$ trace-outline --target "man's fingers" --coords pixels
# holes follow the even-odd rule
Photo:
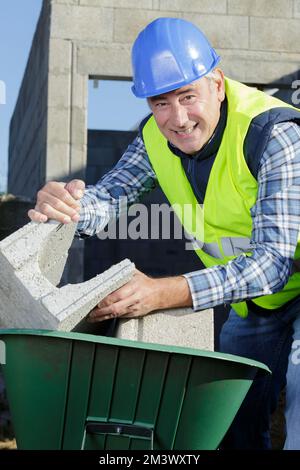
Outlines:
[[[54,201],[51,198],[51,202],[49,200],[50,196],[51,196],[67,205],[68,206],[76,210],[80,207],[79,202],[73,198],[69,191],[65,187],[65,183],[50,182],[37,193],[37,205],[39,205],[43,202],[51,203]]]
[[[109,319],[120,317],[127,314],[131,313],[134,306],[136,302],[136,298],[129,298],[120,301],[105,307],[99,308],[97,307],[93,309],[88,318],[88,321],[92,323]]]
[[[98,308],[108,307],[109,306],[113,304],[127,299],[133,294],[133,290],[131,285],[131,281],[128,282],[128,283],[123,286],[107,296],[98,303]]]
[[[49,218],[53,218],[53,214],[61,213],[63,217],[64,216],[69,217],[69,222],[71,219],[75,221],[74,217],[79,215],[80,208],[79,204],[76,206],[71,207],[60,199],[47,193],[47,198],[38,200],[35,209],[46,215]]]
[[[78,213],[71,215],[71,216],[55,209],[49,204],[45,203],[43,203],[40,208],[39,206],[38,208],[39,210],[43,215],[47,216],[47,219],[52,219],[65,224],[69,223],[72,221],[74,222],[78,222],[79,218],[79,214]]]
[[[28,216],[32,221],[40,223],[44,223],[47,222],[48,218],[47,216],[34,209],[30,209],[27,214],[28,214]]]
[[[85,185],[84,181],[76,179],[74,179],[65,185],[65,189],[72,195],[74,199],[78,200],[82,198],[84,194],[85,186]]]

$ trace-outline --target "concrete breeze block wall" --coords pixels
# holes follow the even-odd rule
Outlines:
[[[9,176],[8,188],[11,192],[33,197],[44,182],[51,179],[69,179],[74,176],[83,177],[86,164],[87,132],[87,81],[89,76],[98,76],[104,78],[131,78],[130,53],[132,43],[138,32],[150,21],[160,16],[169,16],[185,18],[200,26],[222,57],[221,66],[229,76],[247,83],[267,83],[300,69],[300,0],[219,0],[215,3],[208,0],[145,0],[132,0],[44,0],[41,14],[10,129]]]

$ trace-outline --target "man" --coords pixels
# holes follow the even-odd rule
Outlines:
[[[160,18],[151,23],[140,33],[133,46],[132,57],[134,86],[133,93],[138,97],[147,98],[152,114],[141,123],[140,134],[128,148],[114,169],[94,186],[85,190],[83,181],[74,180],[67,184],[54,182],[47,183],[39,192],[35,209],[28,212],[31,219],[41,223],[53,218],[63,223],[78,222],[78,234],[92,235],[106,226],[112,213],[120,213],[119,196],[127,196],[129,203],[133,203],[159,183],[171,204],[196,206],[204,203],[204,233],[195,235],[203,244],[196,251],[206,269],[171,278],[152,279],[137,271],[132,281],[104,299],[90,315],[91,322],[123,316],[138,317],[161,308],[192,306],[197,311],[225,303],[233,307],[221,333],[220,346],[222,351],[249,357],[266,363],[273,372],[272,377],[257,378],[223,443],[226,448],[270,448],[269,425],[270,413],[275,409],[280,390],[285,386],[287,373],[287,449],[300,449],[300,398],[300,381],[293,347],[300,338],[300,274],[297,266],[300,253],[298,238],[300,222],[300,114],[296,109],[258,91],[226,78],[218,67],[219,57],[199,29],[187,21],[173,18]],[[185,228],[190,231],[190,220],[183,220]]]

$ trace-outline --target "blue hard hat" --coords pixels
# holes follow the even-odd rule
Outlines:
[[[212,47],[203,33],[191,22],[177,18],[158,18],[149,24],[145,29],[141,31],[134,43],[132,50],[133,85],[132,90],[136,97],[145,98],[168,92],[188,84],[208,74],[218,63],[220,58]]]

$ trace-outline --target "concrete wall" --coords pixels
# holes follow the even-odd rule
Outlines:
[[[150,21],[160,16],[175,16],[191,20],[202,28],[222,57],[222,66],[228,75],[247,83],[266,83],[279,80],[281,76],[297,71],[300,66],[300,0],[219,0],[215,3],[208,0],[145,0],[133,0],[44,0],[44,4],[12,122],[10,138],[9,191],[32,197],[45,180],[77,176],[84,177],[87,150],[87,76],[130,78],[131,74],[130,61],[130,51],[132,43],[138,32]]]

